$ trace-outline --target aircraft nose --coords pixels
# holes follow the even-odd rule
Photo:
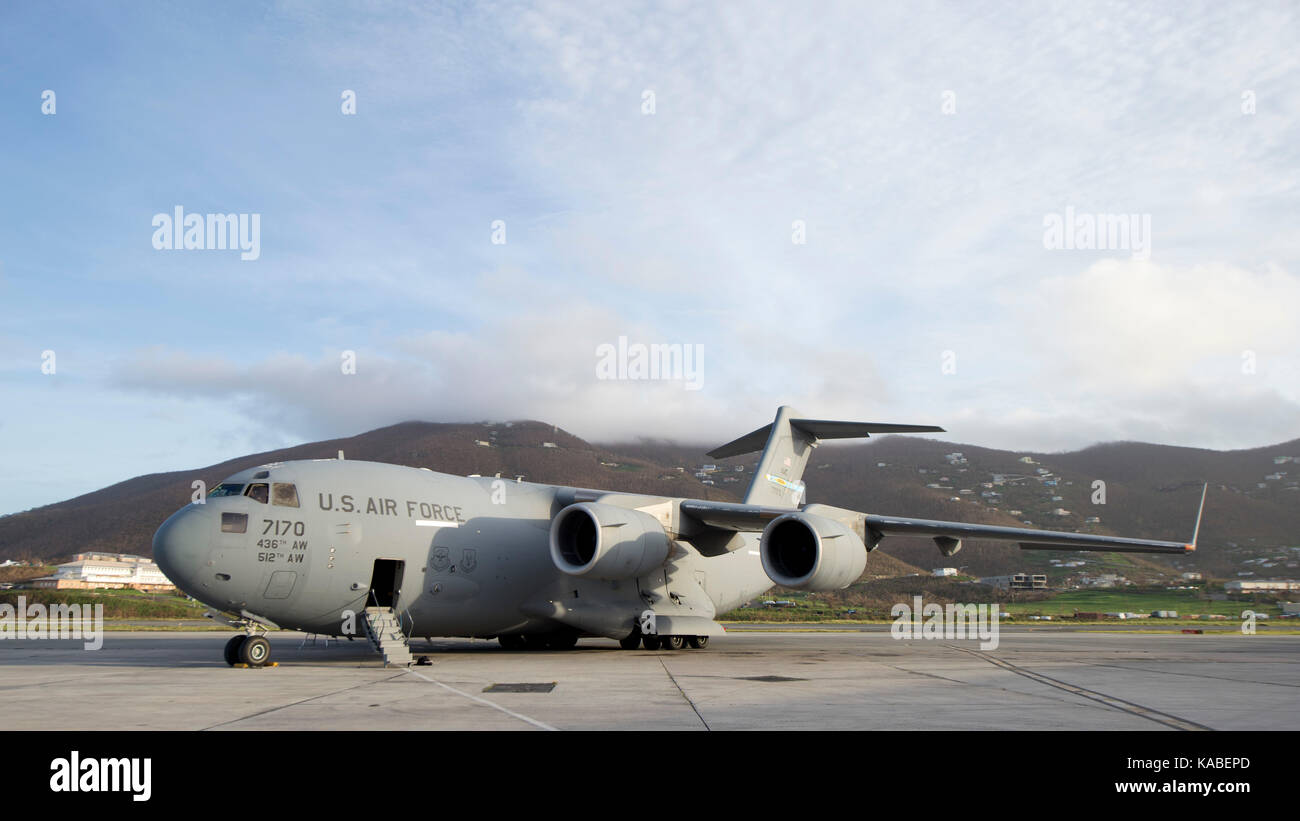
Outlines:
[[[171,581],[183,590],[192,595],[206,558],[212,531],[212,518],[208,511],[199,505],[191,505],[180,510],[163,523],[153,538],[153,556],[160,569]]]

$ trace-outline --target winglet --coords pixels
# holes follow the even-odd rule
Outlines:
[[[1208,481],[1203,486],[1203,491],[1194,529],[1193,537],[1190,544],[1186,544],[1186,551],[1191,552],[1196,550],[1198,536],[1207,492],[1208,492]]]

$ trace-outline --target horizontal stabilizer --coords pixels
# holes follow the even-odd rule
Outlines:
[[[849,438],[865,438],[874,433],[921,433],[944,432],[939,426],[821,420],[797,418],[789,420],[790,427],[817,440]],[[708,455],[714,458],[724,458],[762,450],[768,441],[773,425],[768,424],[709,452]]]

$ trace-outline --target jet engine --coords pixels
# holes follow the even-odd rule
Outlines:
[[[551,557],[557,568],[567,574],[605,580],[620,580],[638,577],[663,564],[669,555],[670,541],[659,520],[644,512],[598,503],[583,502],[571,505],[560,511],[552,521],[549,538]]]
[[[778,517],[767,525],[760,540],[760,552],[764,570],[775,584],[796,589],[826,591],[844,588],[856,581],[864,571],[867,559],[867,550],[861,539],[847,526],[837,520],[801,512],[792,512]]]

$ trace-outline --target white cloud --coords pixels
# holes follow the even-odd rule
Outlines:
[[[222,159],[184,167],[187,188],[257,201],[267,217],[263,260],[234,270],[209,257],[96,258],[83,265],[110,287],[88,288],[47,261],[44,242],[22,270],[6,253],[4,288],[20,307],[0,355],[21,363],[43,348],[53,323],[110,369],[68,357],[68,375],[204,407],[205,419],[233,409],[277,441],[350,434],[407,419],[541,418],[596,440],[644,434],[720,442],[760,424],[783,402],[814,415],[946,425],[959,440],[1021,448],[1071,447],[1116,437],[1219,446],[1257,445],[1299,435],[1300,341],[1297,337],[1300,187],[1300,14],[1293,4],[1069,5],[698,4],[511,3],[449,8],[362,7],[328,15],[310,3],[286,2],[248,25],[240,63],[180,21],[179,42],[202,44],[191,73],[259,89],[254,115],[226,114],[212,135],[188,121],[183,156]],[[1042,216],[1064,210],[1151,214],[1155,250],[1147,263],[1042,248]],[[618,339],[705,346],[705,388],[595,380],[595,346]],[[87,159],[51,182],[111,203],[138,181],[85,173]],[[78,225],[43,224],[50,236],[79,236],[98,223],[72,211]],[[357,88],[357,118],[334,115],[339,89]],[[338,352],[358,351],[357,376],[339,374]],[[51,273],[48,292],[16,280],[31,270]],[[508,245],[490,245],[488,224],[507,220]],[[134,127],[173,135],[167,112]],[[136,76],[135,64],[108,62],[96,74]],[[160,172],[143,199],[173,196]],[[178,146],[144,142],[162,166]],[[807,221],[807,245],[790,242],[794,219]],[[957,352],[958,373],[939,372],[943,350]],[[1257,373],[1241,374],[1241,351],[1257,353]],[[641,114],[643,90],[656,92],[656,114]],[[1243,90],[1257,93],[1256,114],[1241,113]],[[941,112],[946,90],[956,93],[956,114]],[[20,409],[36,388],[22,387],[11,405]]]
[[[1007,294],[1008,300],[1032,328],[1029,338],[1040,352],[1039,377],[1047,383],[1079,383],[1080,392],[1104,390],[1116,396],[1139,387],[1149,390],[1196,384],[1230,390],[1252,386],[1242,370],[1242,352],[1252,351],[1263,364],[1273,359],[1293,368],[1300,348],[1300,279],[1273,265],[1254,271],[1220,262],[1184,267],[1137,260],[1102,260],[1075,276],[1047,276],[1025,295]],[[1299,382],[1279,382],[1257,373],[1256,383],[1264,380],[1288,387],[1291,399],[1300,399]]]

